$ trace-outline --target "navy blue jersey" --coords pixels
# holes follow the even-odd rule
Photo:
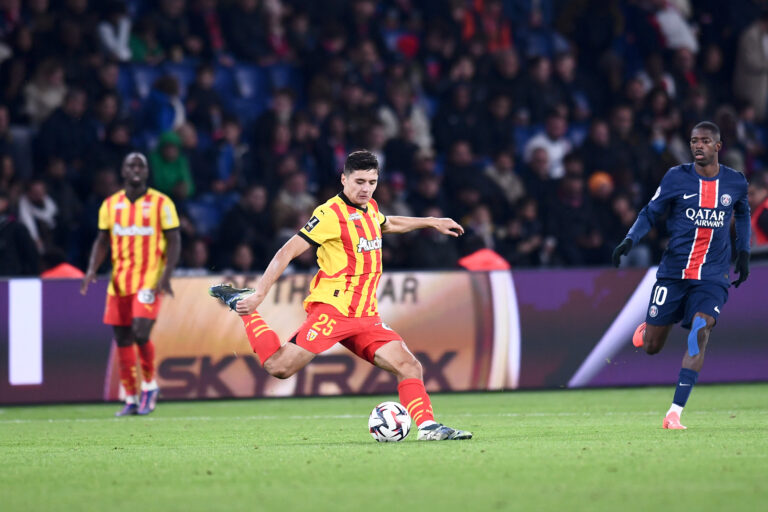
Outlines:
[[[728,285],[731,250],[730,232],[731,218],[735,217],[737,251],[749,251],[750,231],[750,214],[747,199],[747,183],[744,175],[721,164],[718,175],[711,178],[703,177],[696,172],[693,162],[671,168],[665,175],[650,202],[642,209],[627,236],[636,244],[651,228],[665,212],[670,211],[667,223],[670,239],[657,273],[657,278],[709,280]]]

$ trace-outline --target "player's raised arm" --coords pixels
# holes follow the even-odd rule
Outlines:
[[[256,286],[254,293],[238,301],[236,308],[237,313],[241,315],[246,315],[254,312],[264,299],[270,288],[282,274],[290,262],[311,247],[309,243],[298,235],[294,235],[276,252]]]
[[[109,233],[105,230],[100,230],[93,244],[89,259],[89,265],[81,284],[81,294],[85,295],[91,282],[95,282],[96,278],[96,273],[106,257],[109,246]]]
[[[420,217],[388,216],[385,223],[382,226],[382,232],[387,233],[406,233],[418,229],[429,228],[433,228],[446,235],[457,237],[465,233],[463,227],[452,219],[448,218]]]

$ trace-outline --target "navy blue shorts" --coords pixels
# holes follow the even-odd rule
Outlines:
[[[688,279],[658,279],[653,288],[647,311],[646,320],[648,324],[659,326],[670,325],[683,321],[682,327],[690,329],[693,317],[697,313],[707,314],[717,320],[723,306],[726,302],[728,297],[728,289],[722,285],[708,281]]]

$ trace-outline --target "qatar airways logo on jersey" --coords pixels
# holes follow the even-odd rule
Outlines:
[[[718,211],[713,209],[699,208],[686,208],[685,213],[686,217],[694,223],[696,227],[713,228],[723,227],[724,223],[725,211]]]
[[[150,226],[138,226],[134,225],[126,226],[121,226],[120,224],[116,223],[113,228],[113,233],[117,236],[152,236],[155,232],[154,227]]]
[[[378,237],[372,240],[369,240],[365,238],[360,238],[359,242],[357,246],[357,252],[360,253],[366,251],[380,250],[382,246],[382,238]]]

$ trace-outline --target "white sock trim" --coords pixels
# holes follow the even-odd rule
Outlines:
[[[436,424],[438,422],[431,420],[427,420],[418,426],[419,430],[420,429]]]
[[[141,390],[144,391],[153,391],[158,389],[158,385],[156,380],[154,378],[152,381],[148,382],[142,381],[141,386]]]
[[[671,413],[672,412],[674,412],[678,414],[678,416],[681,416],[683,411],[683,407],[673,403],[667,413],[667,415]]]
[[[128,404],[136,404],[137,402],[136,396],[134,395],[126,395],[125,399],[125,403]]]

